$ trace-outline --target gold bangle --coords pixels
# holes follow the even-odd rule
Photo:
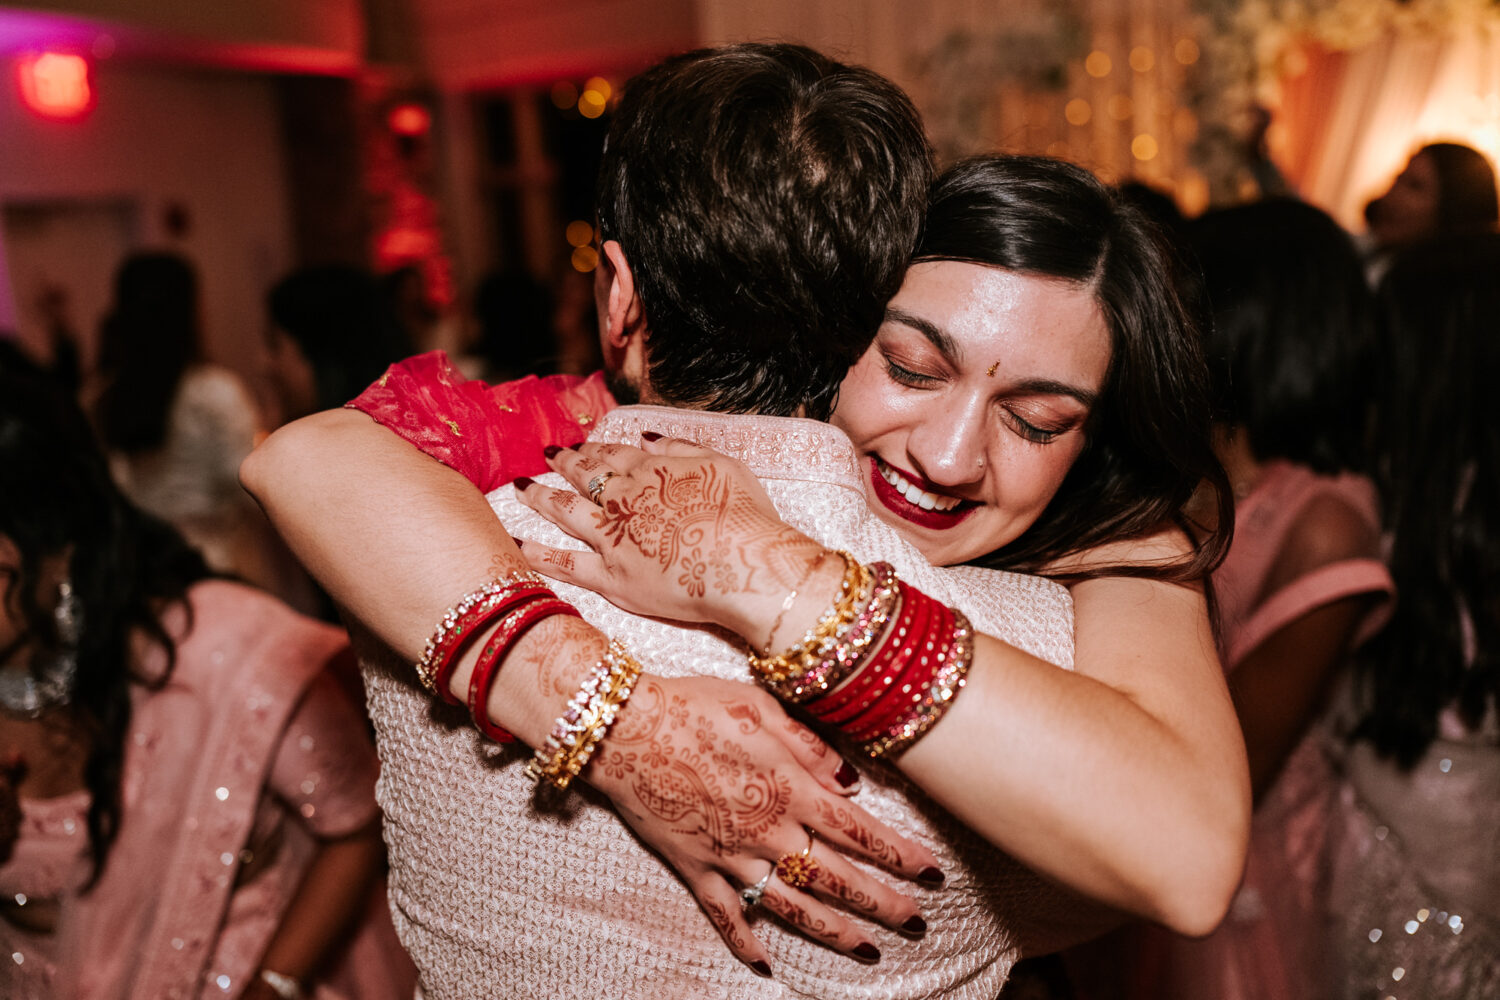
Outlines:
[[[796,582],[794,586],[784,600],[778,613],[768,633],[766,642],[762,648],[760,655],[764,657],[770,657],[772,652],[771,645],[787,613],[792,606],[801,588],[809,579],[830,553],[827,549],[820,551],[814,559],[810,562]]]
[[[545,744],[537,749],[533,758],[527,765],[527,773],[535,779],[546,780],[559,789],[565,789],[587,764],[632,692],[643,667],[618,640],[613,640],[555,725]]]
[[[845,569],[839,591],[830,610],[799,642],[781,653],[770,657],[748,653],[749,666],[754,676],[764,684],[777,685],[801,676],[821,661],[825,651],[837,642],[840,632],[854,622],[862,605],[868,601],[873,583],[873,574],[847,551],[839,550],[835,553],[844,561]]]

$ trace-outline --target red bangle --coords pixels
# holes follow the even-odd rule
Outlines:
[[[495,619],[532,600],[555,597],[553,591],[544,584],[527,583],[512,589],[507,589],[491,601],[478,604],[459,617],[451,628],[435,646],[431,661],[433,665],[433,680],[437,695],[450,706],[463,703],[449,691],[449,680],[462,652],[479,632]]]
[[[951,656],[955,632],[955,619],[951,609],[934,601],[938,610],[925,642],[918,644],[908,666],[897,683],[892,684],[884,696],[871,705],[868,711],[840,728],[857,742],[867,743],[896,726],[922,701],[937,674]]]
[[[500,743],[514,742],[515,736],[489,721],[487,711],[489,695],[504,659],[523,635],[542,620],[557,615],[580,616],[575,606],[555,597],[535,598],[512,611],[495,630],[480,654],[471,677],[468,692],[467,707],[472,720],[482,734]]]
[[[809,706],[809,710],[821,720],[841,727],[864,712],[889,686],[892,680],[903,671],[915,647],[927,634],[934,602],[925,595],[900,584],[901,611],[895,623],[867,664],[829,697]]]

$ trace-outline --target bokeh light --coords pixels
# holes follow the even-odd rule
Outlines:
[[[1131,144],[1131,151],[1134,158],[1143,162],[1152,160],[1159,152],[1158,144],[1154,137],[1147,133],[1142,133],[1134,138]]]
[[[1091,76],[1097,78],[1102,78],[1108,75],[1112,69],[1112,62],[1107,53],[1096,49],[1088,55],[1084,64],[1086,72]]]
[[[589,222],[582,220],[574,220],[567,225],[565,232],[568,243],[575,248],[587,246],[594,240],[594,228]]]
[[[1071,125],[1080,126],[1087,124],[1092,119],[1092,107],[1088,101],[1082,98],[1075,98],[1067,103],[1064,110],[1066,119]]]

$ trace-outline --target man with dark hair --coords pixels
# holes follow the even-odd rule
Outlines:
[[[526,422],[561,416],[540,443],[638,443],[646,430],[689,439],[745,460],[789,522],[825,543],[894,562],[904,579],[948,605],[963,599],[976,625],[1054,663],[1071,660],[1071,604],[1060,586],[1027,578],[1025,602],[1042,613],[1012,626],[1001,613],[1018,592],[1000,584],[974,595],[984,571],[938,571],[865,506],[856,454],[840,430],[783,415],[827,416],[845,369],[868,346],[915,247],[931,173],[928,149],[912,104],[890,81],[793,45],[744,45],[679,55],[630,82],[612,123],[600,183],[601,266],[594,279],[601,337],[616,392],[639,403],[603,414],[576,384],[534,410],[535,391],[479,390],[432,357],[396,366],[349,409],[316,415],[276,433],[246,464],[241,476],[315,577],[405,663],[366,660],[366,685],[383,761],[380,794],[392,860],[392,907],[428,998],[509,997],[993,997],[1019,951],[1018,917],[1044,895],[1041,881],[939,810],[920,807],[901,784],[872,780],[859,799],[916,840],[902,838],[798,767],[759,767],[790,724],[776,703],[753,698],[743,652],[716,632],[634,616],[577,587],[555,586],[591,623],[626,643],[648,669],[620,720],[662,727],[646,753],[607,752],[582,776],[627,817],[639,840],[597,794],[539,810],[521,753],[495,753],[412,682],[412,666],[444,610],[474,585],[522,564],[510,533],[558,546],[567,539],[502,485],[485,502],[470,481],[430,461],[399,438],[458,469],[505,468],[482,488],[545,469],[537,455],[510,462]],[[766,892],[762,904],[788,922],[747,924],[738,897],[779,854],[809,847],[807,829],[821,851],[857,842],[909,877],[937,861],[950,880],[931,933],[912,905],[851,865],[845,899],[905,936],[849,920],[798,890]],[[586,668],[574,618],[546,618],[507,654],[487,706],[490,719],[536,746]],[[1037,620],[1067,624],[1041,635]]]
[[[897,291],[919,232],[931,177],[928,150],[919,119],[903,92],[869,70],[840,65],[806,48],[749,45],[671,58],[632,80],[618,106],[601,167],[597,204],[605,278],[627,269],[645,310],[622,331],[610,330],[608,348],[618,352],[628,338],[643,328],[652,401],[697,409],[827,419],[839,380],[869,344],[891,296]],[[628,381],[640,375],[619,360]]]

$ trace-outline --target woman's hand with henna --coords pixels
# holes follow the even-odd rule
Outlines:
[[[597,592],[625,610],[657,617],[722,625],[760,646],[786,595],[798,587],[825,553],[824,547],[783,522],[759,482],[741,462],[687,442],[661,439],[645,441],[645,448],[592,444],[552,452],[549,463],[580,492],[549,489],[528,480],[517,480],[521,500],[590,547],[593,552],[564,551],[529,541],[521,549],[536,570]]]
[[[766,955],[750,926],[757,907],[743,904],[741,891],[764,882],[759,905],[807,936],[865,962],[877,961],[879,952],[852,915],[916,935],[926,929],[916,903],[849,862],[847,852],[929,885],[942,883],[932,852],[890,829],[846,797],[858,775],[806,727],[788,717],[773,697],[753,685],[710,677],[667,678],[643,674],[633,696],[583,774],[586,780],[607,795],[626,822],[677,871],[735,955],[765,976],[771,974]],[[795,859],[806,850],[806,861],[791,860],[783,878],[774,874],[778,859]]]

